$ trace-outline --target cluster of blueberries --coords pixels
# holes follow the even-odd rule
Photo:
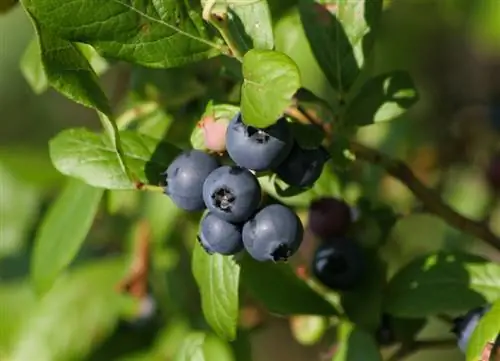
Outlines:
[[[246,125],[243,121],[241,113],[237,113],[229,123],[225,133],[225,147],[229,158],[226,164],[222,164],[220,158],[206,152],[194,149],[185,151],[176,157],[163,174],[165,192],[179,208],[190,211],[208,210],[201,219],[198,241],[208,254],[234,255],[244,249],[257,261],[285,261],[297,251],[302,241],[304,230],[300,220],[293,210],[282,204],[261,205],[262,191],[256,175],[257,172],[273,172],[288,185],[298,187],[309,187],[318,179],[328,158],[326,150],[322,147],[307,150],[297,143],[285,118],[280,118],[275,124],[262,129]]]

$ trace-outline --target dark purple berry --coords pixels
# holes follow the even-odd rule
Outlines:
[[[352,215],[350,207],[347,203],[340,199],[330,197],[328,198],[321,198],[313,201],[310,205],[308,217],[308,226],[312,233],[318,237],[327,239],[331,237],[344,235],[347,231],[352,221]]]

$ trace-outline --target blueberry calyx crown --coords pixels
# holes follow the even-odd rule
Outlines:
[[[289,260],[288,259],[292,254],[292,252],[290,248],[285,244],[281,243],[271,254],[272,257],[274,262],[285,261]]]
[[[219,187],[211,196],[214,204],[217,208],[226,213],[231,211],[233,205],[236,198],[233,193],[229,188],[225,187]]]
[[[266,143],[269,141],[270,137],[264,130],[256,128],[251,126],[247,126],[246,130],[249,137],[256,141],[257,143],[262,144]]]

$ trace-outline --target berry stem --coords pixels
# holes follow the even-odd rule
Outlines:
[[[423,204],[428,212],[432,213],[441,218],[451,226],[465,233],[473,236],[484,241],[498,250],[500,250],[500,238],[496,236],[484,222],[476,221],[466,217],[455,211],[448,205],[443,200],[439,193],[425,185],[422,181],[420,181],[407,164],[398,159],[394,159],[375,149],[366,146],[354,140],[350,140],[349,149],[357,159],[382,167],[388,174],[402,182]],[[298,106],[296,110],[303,114],[307,121],[312,124],[322,128],[326,133],[329,139],[332,133],[323,127],[321,119],[317,119]]]
[[[435,349],[452,348],[456,348],[456,339],[437,339],[435,340],[423,340],[415,341],[411,343],[402,345],[398,348],[396,352],[386,359],[386,361],[401,361],[411,356],[417,352],[423,350]]]

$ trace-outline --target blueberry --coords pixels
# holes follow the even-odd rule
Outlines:
[[[462,352],[466,352],[469,341],[472,335],[480,320],[484,315],[491,307],[491,305],[485,305],[473,309],[468,312],[464,315],[456,318],[454,321],[454,326],[452,332],[457,336],[458,340],[458,346]]]
[[[211,173],[206,179],[203,186],[203,198],[207,207],[213,214],[222,219],[229,222],[244,222],[249,218],[259,205],[261,197],[261,188],[255,175],[248,170],[238,166],[222,166]]]
[[[200,226],[200,232],[198,236],[198,241],[205,251],[210,254],[218,253],[224,255],[232,255],[237,253],[243,249],[242,236],[242,226],[237,224],[230,223],[221,219],[212,213],[208,212],[201,221]]]
[[[262,261],[285,261],[297,251],[302,242],[304,230],[300,220],[293,210],[285,206],[278,204],[271,204],[258,211],[251,219],[244,224],[242,233],[244,246],[247,251],[255,260]]]
[[[347,203],[340,199],[329,197],[315,200],[310,205],[308,217],[308,224],[310,231],[318,237],[327,239],[334,236],[341,236],[346,233],[352,221],[352,215],[350,207]]]
[[[252,126],[244,125],[241,113],[238,113],[231,121],[227,129],[226,138],[226,149],[231,159],[239,166],[258,171],[262,171],[269,170],[279,165],[287,156],[290,152],[293,144],[293,137],[291,131],[285,118],[280,118],[275,124],[263,129],[259,129]]]
[[[364,273],[365,267],[364,257],[362,251],[357,243],[350,239],[342,238],[333,238],[318,247],[314,255],[312,267],[312,272],[318,281],[327,287],[334,290],[345,291],[355,288],[360,282]]]
[[[321,175],[324,165],[329,158],[327,151],[322,147],[307,149],[302,148],[297,142],[295,142],[291,151],[287,158],[275,169],[275,171],[279,178],[289,185],[303,188],[312,186]]]
[[[203,184],[208,175],[217,168],[219,164],[216,158],[208,154],[198,150],[189,150],[183,152],[177,156],[162,175],[166,176],[165,185],[165,194],[169,195],[172,200],[178,207],[187,211],[193,211],[205,209],[203,198]]]

